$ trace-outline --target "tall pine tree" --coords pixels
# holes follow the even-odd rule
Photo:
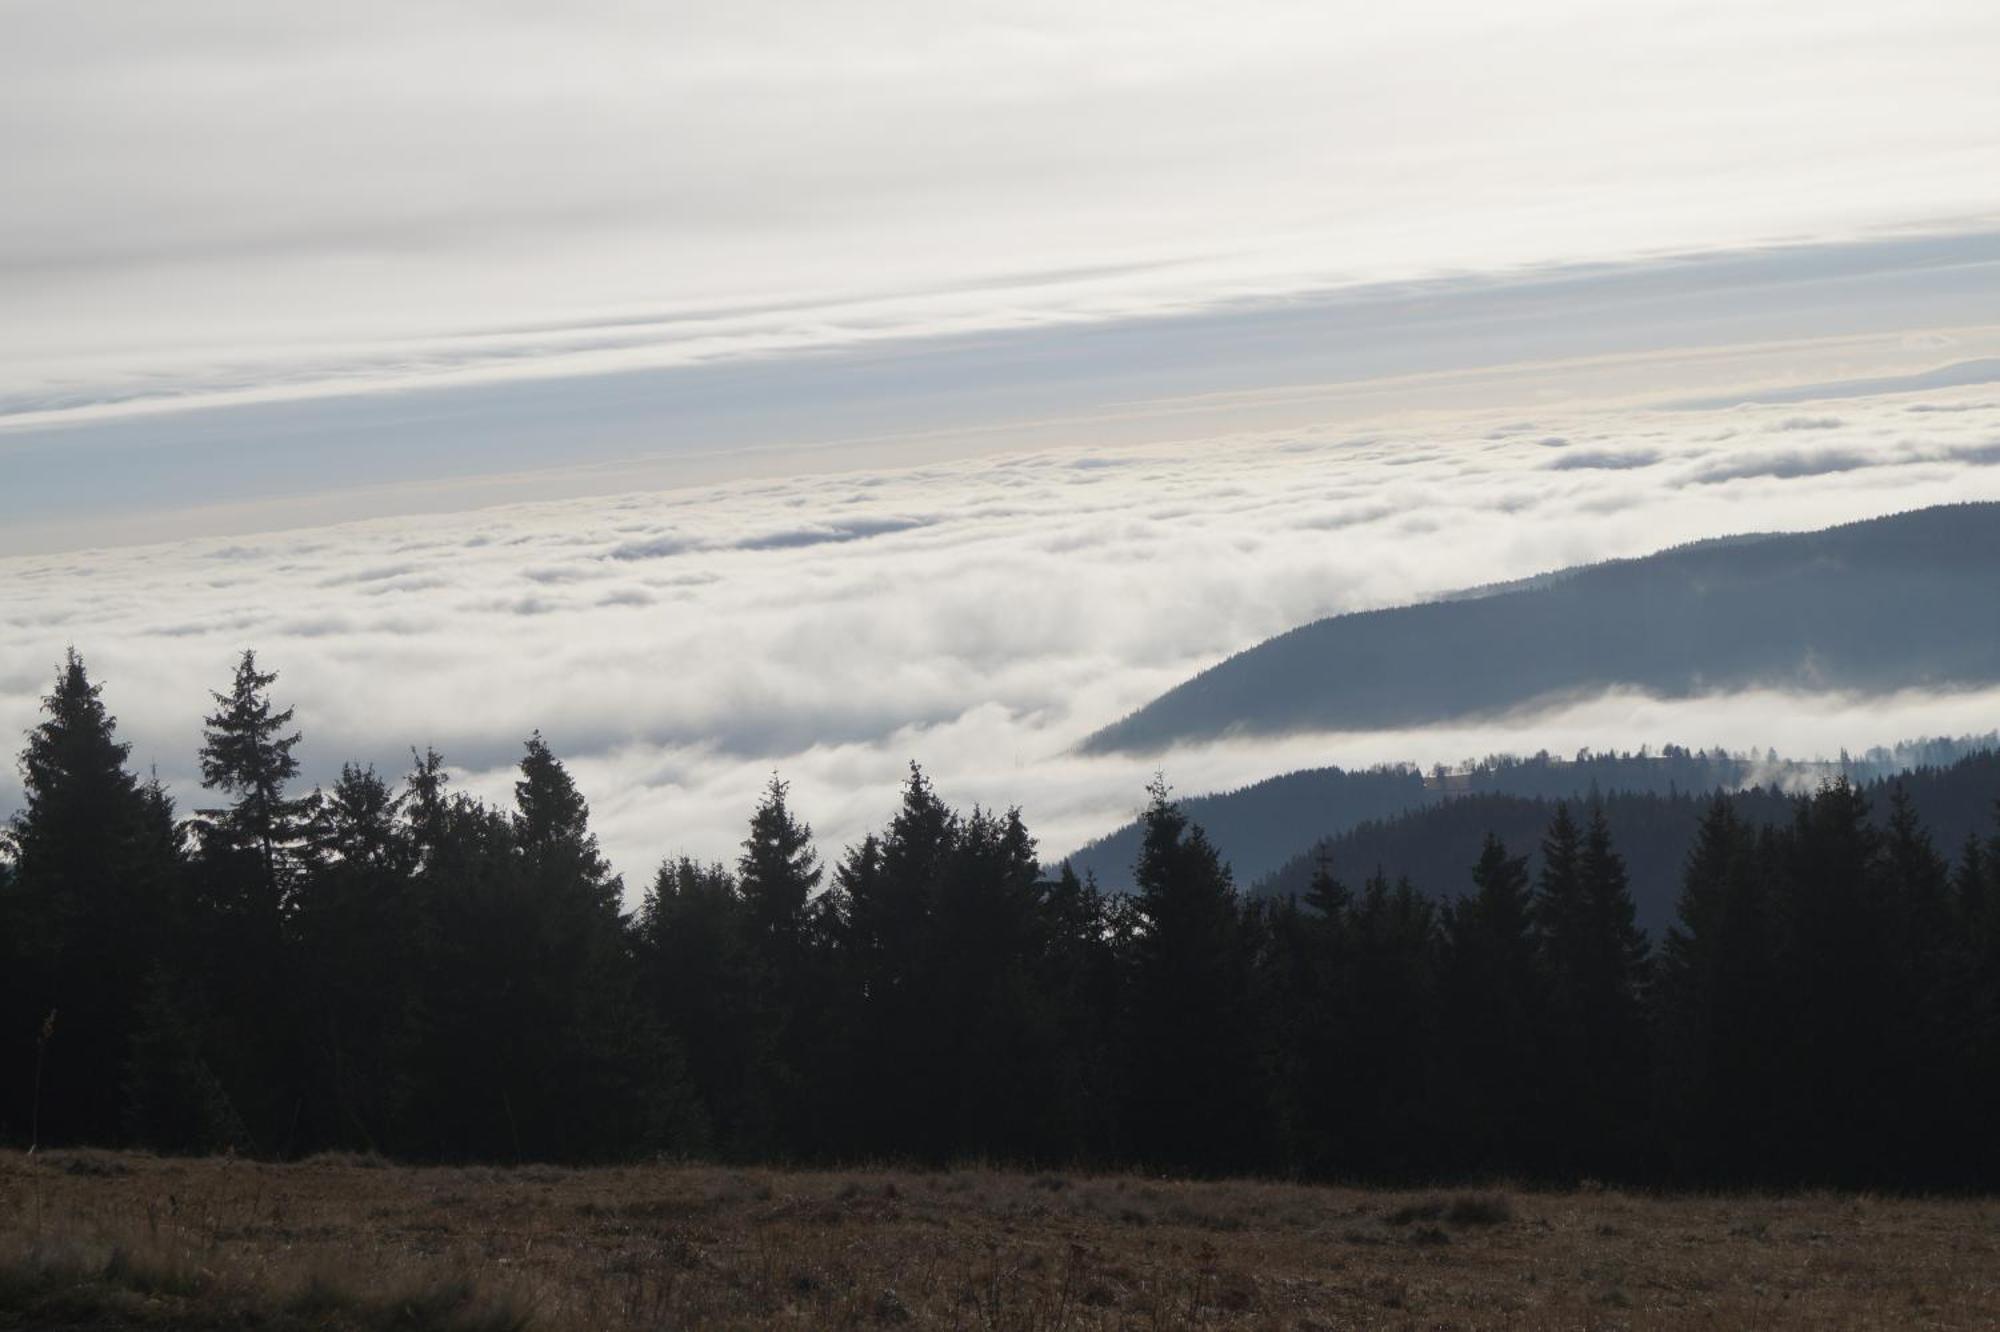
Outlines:
[[[1266,1105],[1250,1025],[1249,955],[1243,936],[1241,910],[1229,872],[1202,830],[1190,822],[1161,779],[1149,786],[1150,803],[1142,816],[1143,840],[1134,871],[1137,918],[1127,1030],[1129,1069],[1127,1122],[1133,1146],[1145,1161],[1205,1173],[1241,1168],[1256,1158],[1264,1146]]]
[[[1510,856],[1503,842],[1488,833],[1472,871],[1473,893],[1450,907],[1443,916],[1445,1084],[1453,1100],[1448,1116],[1464,1154],[1461,1168],[1488,1174],[1524,1169],[1532,1162],[1528,1145],[1536,1136],[1542,1075],[1539,1033],[1545,1005],[1531,931],[1531,892],[1526,857]]]
[[[41,1063],[39,1128],[42,1142],[114,1142],[121,1136],[120,1090],[148,974],[160,963],[178,857],[170,805],[157,787],[143,787],[125,767],[129,752],[80,657],[71,650],[43,702],[44,720],[31,731],[19,761],[26,805],[10,824],[16,881],[8,893],[8,931],[17,954],[9,969],[3,1029],[7,1061],[17,1070]],[[22,1078],[0,1109],[0,1120],[26,1126],[36,1118],[30,1082]]]

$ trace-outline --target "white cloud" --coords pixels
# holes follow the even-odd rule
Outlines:
[[[831,0],[826,3],[528,5],[356,0],[333,9],[191,0],[170,7],[107,0],[16,8],[0,51],[0,158],[9,165],[0,236],[0,396],[18,410],[159,395],[288,393],[479,372],[500,376],[703,360],[916,334],[1173,312],[1231,296],[1284,294],[1357,281],[1701,250],[1959,221],[2000,211],[2000,85],[1990,76],[2000,14],[1979,0],[1915,0],[1892,11],[1864,0],[1746,5],[1708,0],[1360,5]]]
[[[1394,426],[1359,436],[1336,428],[1250,434],[1139,448],[1050,451],[944,464],[514,506],[453,515],[0,561],[0,733],[24,731],[65,644],[82,649],[136,748],[189,803],[202,707],[244,645],[281,672],[280,699],[297,704],[312,776],[324,779],[350,758],[399,769],[411,745],[436,744],[478,790],[504,798],[519,738],[538,726],[573,765],[616,862],[636,884],[666,852],[728,856],[763,778],[781,770],[831,850],[882,820],[909,758],[924,762],[953,801],[1021,802],[1048,850],[1063,850],[1127,817],[1156,761],[1185,792],[1237,784],[1302,764],[1453,759],[1484,750],[1673,742],[1824,750],[1993,725],[1994,697],[1699,701],[1595,700],[1562,714],[1395,735],[1309,737],[1189,750],[1160,760],[1074,759],[1067,750],[1084,735],[1221,656],[1304,620],[1734,531],[1806,528],[1949,500],[2000,497],[2000,404],[1979,386],[1841,402],[1839,424],[1811,436],[1842,453],[1840,467],[1804,466],[1793,406],[1582,412]],[[1648,464],[1548,470],[1551,459],[1594,456]]]

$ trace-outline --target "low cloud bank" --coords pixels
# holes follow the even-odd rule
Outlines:
[[[1311,619],[1738,531],[1810,528],[1953,500],[2000,498],[2000,404],[1963,389],[1848,402],[1812,440],[1851,465],[1799,468],[1798,407],[1578,414],[1535,421],[1475,419],[1354,438],[1334,429],[1209,439],[1168,447],[1056,451],[918,468],[560,502],[241,538],[0,561],[0,733],[27,729],[66,644],[83,651],[134,748],[192,806],[200,714],[244,645],[281,672],[279,697],[297,705],[312,780],[353,759],[400,770],[412,745],[437,745],[473,789],[504,796],[519,738],[539,726],[589,794],[609,853],[633,884],[665,853],[730,856],[762,780],[778,769],[830,847],[883,819],[910,758],[921,760],[954,802],[1020,803],[1048,852],[1065,850],[1129,818],[1154,767],[1187,792],[1230,786],[1305,764],[1451,761],[1492,750],[1677,743],[1819,754],[1922,734],[1986,731],[2000,714],[1995,697],[1590,699],[1552,714],[1421,730],[1210,745],[1143,760],[1063,757],[1080,738],[1229,652]],[[1552,456],[1648,457],[1647,465],[1547,469]],[[18,804],[18,775],[0,774],[0,810]]]

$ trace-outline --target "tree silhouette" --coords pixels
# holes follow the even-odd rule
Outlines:
[[[287,799],[286,788],[300,768],[292,752],[302,738],[298,732],[286,734],[295,710],[274,711],[267,692],[278,674],[258,671],[254,651],[245,649],[237,665],[229,692],[212,694],[218,709],[205,719],[204,742],[199,755],[203,785],[236,798],[228,809],[202,810],[204,835],[223,853],[247,850],[257,857],[261,879],[254,908],[274,919],[284,910],[290,885],[291,858],[310,802]]]
[[[25,805],[12,820],[9,839],[16,864],[0,919],[18,956],[8,965],[6,1047],[13,1069],[41,1066],[42,1143],[109,1140],[121,1130],[118,1086],[137,1019],[143,984],[159,955],[178,864],[171,808],[157,788],[142,787],[125,766],[129,751],[76,651],[69,651],[43,704],[44,720],[31,731],[20,759]],[[30,1107],[10,1095],[0,1118],[26,1124]],[[55,1036],[41,1038],[51,1012],[59,1014]]]
[[[40,1138],[280,1156],[347,1147],[424,1160],[602,1160],[687,1151],[746,1160],[988,1159],[1408,1181],[1503,1171],[1541,1180],[1593,1175],[1639,1183],[1992,1187],[2000,1167],[1986,1112],[2000,1093],[2000,847],[1992,833],[2000,757],[1980,752],[1868,786],[1841,775],[1804,798],[1771,791],[1619,793],[1585,807],[1476,793],[1323,842],[1289,896],[1242,901],[1217,846],[1157,781],[1140,822],[1130,895],[1104,892],[1068,863],[1046,871],[1019,810],[952,809],[915,765],[887,825],[849,847],[826,888],[810,830],[775,777],[757,799],[734,870],[678,857],[663,864],[630,917],[577,783],[539,733],[526,742],[510,808],[453,789],[443,758],[425,750],[400,787],[353,763],[310,798],[294,799],[296,730],[248,653],[208,722],[203,775],[233,803],[204,813],[190,854],[161,785],[137,781],[97,687],[71,653],[20,756],[26,797],[0,848],[0,1055],[42,1075]],[[26,1142],[38,1125],[32,1077],[0,1087],[0,1137]],[[1658,958],[1651,958],[1634,899],[1640,879],[1678,893]],[[1415,848],[1414,863],[1360,860],[1359,848]],[[1335,863],[1376,866],[1353,892]],[[1950,867],[1937,850],[1939,829],[1963,849]]]
[[[1531,1168],[1543,1069],[1539,1038],[1545,1001],[1531,930],[1531,893],[1526,857],[1510,856],[1501,840],[1488,834],[1472,872],[1473,894],[1448,908],[1443,916],[1445,1082],[1452,1100],[1451,1123],[1464,1151],[1463,1167],[1477,1173],[1500,1173]]]
[[[1238,901],[1228,872],[1199,828],[1189,824],[1161,779],[1153,781],[1144,818],[1145,834],[1134,873],[1138,927],[1134,945],[1127,1045],[1131,1081],[1126,1120],[1135,1148],[1148,1160],[1201,1172],[1222,1171],[1250,1159],[1260,1131],[1261,1090],[1250,1040],[1248,962]]]

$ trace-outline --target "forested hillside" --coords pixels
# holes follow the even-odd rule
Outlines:
[[[1582,752],[1572,757],[1497,755],[1423,773],[1408,764],[1351,772],[1326,767],[1290,773],[1229,792],[1183,798],[1181,806],[1204,829],[1239,883],[1254,885],[1293,863],[1289,886],[1297,887],[1311,848],[1357,828],[1468,795],[1580,800],[1642,793],[1699,795],[1760,785],[1783,791],[1805,791],[1834,776],[1872,782],[1922,766],[1943,766],[1969,755],[2000,748],[2000,733],[1977,736],[1921,739],[1826,761],[1689,750],[1669,744],[1657,752]],[[1107,890],[1127,891],[1144,830],[1137,820],[1067,856],[1069,865]],[[1399,870],[1407,862],[1399,856],[1381,857],[1376,840],[1339,851],[1344,864],[1371,865],[1373,855]],[[1656,894],[1642,897],[1642,911],[1653,924],[1664,918],[1644,909],[1671,901]],[[1427,861],[1419,881],[1440,882],[1437,861]],[[1546,822],[1546,808],[1522,816]],[[1490,806],[1497,812],[1511,808],[1503,800]],[[1414,821],[1412,830],[1434,826]]]
[[[2000,682],[2000,622],[1991,609],[1992,589],[2000,583],[2000,505],[1985,503],[1936,507],[1810,533],[1739,537],[1581,568],[1476,594],[1319,620],[1247,649],[1170,691],[1085,741],[1086,752],[1151,751],[1184,742],[1223,736],[1394,728],[1507,710],[1621,687],[1677,698],[1754,687],[1875,692],[1920,687],[1963,687]]]
[[[1400,816],[1364,822],[1295,855],[1263,878],[1247,880],[1251,893],[1279,896],[1304,892],[1322,858],[1351,874],[1382,872],[1392,878],[1405,877],[1443,894],[1470,890],[1469,870],[1489,832],[1516,847],[1531,848],[1551,819],[1559,798],[1478,792],[1448,798]],[[1659,794],[1613,788],[1597,797],[1617,843],[1626,855],[1640,924],[1656,936],[1671,924],[1682,871],[1682,859],[1717,788],[1691,787]],[[1944,768],[1918,768],[1861,784],[1879,825],[1886,819],[1890,792],[1902,790],[1941,846],[1958,849],[1992,822],[1994,794],[2000,791],[2000,755],[1982,750]],[[1762,784],[1726,793],[1738,817],[1754,827],[1780,823],[1792,816],[1796,801],[1783,787]]]
[[[349,1148],[427,1161],[620,1160],[664,1154],[767,1161],[980,1160],[1400,1180],[1508,1173],[1522,1178],[1959,1187],[2000,1183],[1990,1108],[2000,1102],[2000,846],[1983,817],[2000,791],[2000,760],[1988,755],[1869,788],[1837,776],[1807,796],[1629,796],[1580,804],[1473,796],[1417,816],[1502,825],[1421,884],[1323,856],[1296,894],[1245,898],[1202,829],[1155,784],[1127,896],[1106,895],[1065,866],[1047,874],[1018,812],[951,809],[915,767],[882,829],[824,862],[781,780],[762,793],[734,865],[663,863],[634,910],[598,850],[585,798],[539,734],[525,741],[510,808],[453,792],[441,757],[424,752],[399,779],[349,766],[330,790],[294,790],[301,736],[272,693],[278,678],[247,652],[206,720],[201,769],[215,802],[185,818],[131,771],[107,706],[75,654],[61,667],[22,757],[27,803],[11,823],[0,900],[0,1138],[31,1145],[111,1144],[282,1157]],[[1644,930],[1633,884],[1676,875],[1672,924]],[[1942,849],[1927,826],[1981,835]]]

